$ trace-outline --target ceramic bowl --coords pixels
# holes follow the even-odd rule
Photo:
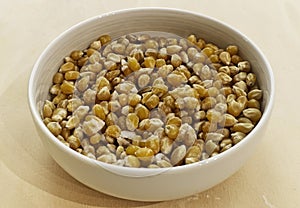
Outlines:
[[[257,46],[242,33],[228,25],[220,21],[204,15],[183,10],[162,8],[137,8],[112,12],[94,17],[77,24],[64,32],[48,45],[42,53],[35,64],[29,82],[29,102],[31,113],[41,140],[49,153],[53,158],[66,172],[86,186],[106,194],[126,199],[142,201],[158,201],[175,199],[185,197],[208,189],[220,183],[236,172],[255,151],[255,147],[262,140],[271,111],[274,99],[274,80],[271,68],[266,58]],[[54,136],[50,132],[44,124],[40,114],[43,103],[48,96],[49,88],[52,83],[52,77],[62,63],[63,58],[73,50],[86,48],[90,43],[102,34],[108,34],[113,38],[117,38],[123,35],[142,31],[162,31],[176,34],[182,37],[186,37],[190,34],[195,34],[221,47],[225,47],[229,44],[236,44],[240,49],[240,55],[251,62],[253,70],[257,75],[260,87],[263,91],[263,100],[262,104],[263,114],[258,124],[243,140],[228,150],[214,157],[192,164],[164,169],[130,168],[107,164],[94,160],[80,154],[64,145]]]

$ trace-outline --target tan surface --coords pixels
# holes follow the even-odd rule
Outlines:
[[[121,1],[112,0],[108,1],[92,0],[86,1],[54,0],[50,1],[42,0],[12,0],[1,2],[0,9],[0,131],[1,138],[0,151],[0,199],[1,207],[133,207],[201,207],[205,208],[220,207],[262,207],[273,208],[286,207],[293,208],[300,207],[300,141],[299,130],[300,126],[298,105],[299,97],[297,82],[300,76],[299,50],[300,46],[300,1],[290,0],[242,1],[238,0],[224,1],[211,0],[199,1],[180,1],[176,0],[160,1]],[[66,173],[52,160],[43,147],[35,131],[27,103],[27,84],[32,67],[39,55],[49,42],[67,28],[80,21],[92,16],[113,10],[139,6],[161,6],[181,8],[203,13],[222,20],[237,28],[255,41],[265,54],[273,67],[276,80],[276,99],[272,117],[265,136],[260,146],[250,160],[245,164],[243,168],[223,183],[205,192],[183,199],[168,202],[148,203],[128,201],[115,198],[94,191],[77,182]]]

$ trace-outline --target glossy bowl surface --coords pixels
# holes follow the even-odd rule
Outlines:
[[[156,201],[176,199],[191,195],[208,189],[223,181],[237,171],[255,150],[256,145],[261,141],[270,115],[274,99],[274,80],[271,67],[263,54],[257,46],[244,35],[230,26],[218,20],[200,14],[182,10],[162,8],[139,8],[118,11],[100,15],[79,23],[67,30],[50,43],[40,56],[35,64],[30,78],[28,91],[29,103],[32,115],[42,142],[49,153],[63,169],[80,182],[98,191],[114,196],[127,199],[142,201]],[[106,164],[93,160],[74,151],[64,145],[53,136],[44,124],[40,116],[41,108],[48,95],[49,88],[52,82],[52,77],[62,63],[64,57],[68,55],[72,50],[85,48],[94,40],[102,34],[108,34],[113,38],[117,38],[123,35],[142,31],[162,31],[176,34],[182,37],[186,37],[190,34],[195,34],[221,47],[236,43],[240,49],[240,55],[251,62],[253,70],[258,75],[258,81],[263,92],[263,116],[257,125],[246,138],[230,149],[212,158],[193,164],[164,169],[129,168]]]

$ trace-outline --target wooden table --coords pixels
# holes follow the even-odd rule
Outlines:
[[[176,207],[195,207],[212,208],[216,207],[259,208],[300,208],[300,135],[299,104],[300,100],[298,83],[300,76],[300,1],[292,0],[286,0],[278,1],[266,0],[241,1],[237,0],[225,1],[210,0],[196,1],[188,0],[184,1],[174,0],[156,1],[112,0],[108,1],[96,0],[83,1],[55,0],[50,1],[42,0],[13,0],[1,2],[0,11],[0,133],[1,137],[0,152],[0,207],[73,207],[149,207],[153,208]],[[92,16],[119,9],[137,7],[157,6],[181,8],[205,14],[227,22],[244,33],[260,47],[270,61],[274,71],[276,82],[276,98],[273,113],[262,142],[248,162],[235,174],[224,182],[204,192],[182,199],[172,201],[152,203],[137,202],[124,200],[102,194],[88,188],[75,180],[56,164],[45,150],[40,141],[35,130],[27,102],[27,85],[32,67],[39,55],[49,42],[62,32],[74,24]]]

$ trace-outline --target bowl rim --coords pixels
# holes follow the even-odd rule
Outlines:
[[[212,165],[223,158],[229,157],[241,146],[245,146],[252,138],[265,124],[269,118],[274,104],[275,88],[275,81],[271,66],[265,56],[256,44],[244,34],[230,25],[222,21],[204,14],[183,9],[158,7],[138,7],[136,8],[131,8],[112,11],[91,17],[76,24],[70,27],[59,35],[49,43],[40,55],[34,65],[31,73],[28,85],[28,100],[31,113],[35,122],[42,131],[48,137],[43,139],[51,140],[61,152],[62,151],[81,161],[90,165],[99,165],[104,168],[117,173],[127,172],[127,177],[132,177],[136,176],[145,177],[156,174],[167,173],[171,174],[175,172],[187,171],[189,169],[193,169],[199,166],[203,166]],[[228,29],[245,40],[254,48],[256,53],[260,56],[264,63],[267,77],[270,80],[269,99],[264,109],[261,119],[250,133],[241,141],[226,151],[215,156],[195,163],[166,168],[139,168],[125,167],[106,163],[89,158],[79,153],[68,147],[61,142],[51,133],[43,122],[34,99],[35,97],[33,90],[34,81],[40,65],[41,63],[47,56],[48,51],[65,37],[82,26],[92,23],[100,19],[114,15],[122,15],[123,13],[134,12],[142,12],[144,11],[173,12],[175,12],[187,15],[192,15],[198,18],[206,19],[206,20],[217,24]],[[143,176],[139,176],[141,172]]]

